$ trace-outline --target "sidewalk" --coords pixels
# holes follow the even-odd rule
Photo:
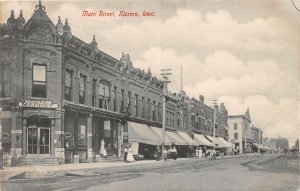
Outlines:
[[[86,175],[90,170],[97,171],[103,171],[103,173],[109,173],[115,170],[122,168],[129,168],[133,166],[157,165],[171,164],[177,161],[194,160],[207,160],[207,158],[202,158],[198,159],[192,158],[179,158],[176,160],[168,159],[166,163],[162,160],[158,161],[154,160],[146,160],[136,161],[132,163],[126,163],[120,160],[111,161],[111,160],[92,163],[77,163],[65,164],[54,166],[25,166],[5,167],[4,170],[0,170],[0,182],[6,181],[10,179],[35,179],[51,177],[60,176],[64,176],[67,174]],[[227,156],[217,157],[218,160],[233,158],[244,157],[250,155],[256,155],[254,154],[248,154],[244,155],[238,155],[230,156],[232,155]]]
[[[96,169],[103,170],[112,171],[117,168],[126,167],[136,166],[153,165],[161,165],[165,163],[163,160],[158,161],[154,160],[143,160],[139,161],[136,161],[132,163],[126,163],[123,161],[108,161],[110,162],[103,161],[99,162],[91,163],[64,164],[55,166],[24,166],[6,167],[2,170],[0,170],[0,182],[6,181],[10,179],[34,179],[52,177],[59,176],[63,176],[67,174],[78,174],[78,175],[86,173],[85,171],[94,170],[98,170]],[[180,158],[176,161],[192,160],[187,158]],[[166,163],[170,163],[174,160],[169,159]]]

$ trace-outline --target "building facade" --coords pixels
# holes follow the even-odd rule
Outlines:
[[[135,141],[155,145],[161,144],[161,138],[147,137],[152,134],[159,137],[162,125],[162,104],[164,83],[151,74],[150,70],[146,72],[134,67],[128,54],[121,53],[121,59],[116,59],[102,51],[99,47],[95,37],[91,38],[91,43],[85,43],[73,34],[67,18],[63,24],[60,17],[55,25],[47,15],[44,6],[39,2],[31,18],[27,21],[23,18],[22,11],[16,19],[13,10],[5,25],[0,25],[0,50],[1,81],[0,85],[1,127],[1,142],[6,152],[18,153],[25,157],[51,157],[58,158],[61,163],[73,163],[77,155],[81,162],[92,162],[100,153],[100,147],[105,145],[108,155],[118,157],[122,154],[122,148],[126,143]],[[189,99],[183,91],[177,95],[168,93],[166,107],[166,122],[167,136],[172,143],[184,145],[197,144],[192,141],[189,136],[196,132],[212,135],[213,109],[194,99]],[[222,103],[219,110],[217,108],[216,127],[216,136],[227,138],[226,130],[227,126],[227,111]],[[141,133],[141,129],[146,131]],[[143,133],[146,137],[142,137]]]

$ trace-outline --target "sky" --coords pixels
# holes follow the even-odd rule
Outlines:
[[[177,93],[180,89],[180,69],[182,65],[183,89],[191,97],[198,99],[200,95],[204,95],[206,104],[212,106],[212,100],[218,100],[218,103],[224,103],[230,115],[243,115],[249,107],[252,123],[263,130],[263,136],[271,138],[280,136],[288,139],[292,146],[300,134],[298,126],[300,42],[300,13],[293,6],[290,0],[189,0],[181,1],[177,0],[155,1],[114,0],[110,1],[41,1],[51,19],[55,25],[59,15],[63,21],[67,18],[73,35],[89,43],[95,34],[100,49],[118,59],[121,57],[122,52],[129,54],[134,67],[147,71],[149,67],[153,75],[160,77],[160,69],[167,68],[172,68],[171,84],[169,84],[169,90]],[[15,16],[22,9],[25,20],[29,19],[32,14],[37,1],[0,1],[0,22],[4,23],[10,14],[10,10],[15,10]],[[82,17],[83,10],[96,12],[103,11],[108,12],[115,11],[115,17]],[[140,13],[140,17],[118,17],[119,11],[131,11]],[[155,17],[141,17],[143,11],[155,12]]]

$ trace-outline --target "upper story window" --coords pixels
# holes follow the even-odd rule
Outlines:
[[[234,133],[234,139],[237,140],[238,138],[238,133]]]
[[[81,74],[79,80],[79,103],[81,104],[85,104],[85,96],[86,92],[85,94],[86,86],[86,76],[85,76]]]
[[[117,87],[114,87],[114,91],[113,92],[114,96],[113,105],[113,111],[117,111]]]
[[[110,100],[110,86],[107,84],[103,83],[99,83],[99,108],[100,108],[104,109],[109,110]]]
[[[152,112],[152,120],[155,121],[156,121],[156,101],[153,101]]]
[[[148,99],[147,104],[147,118],[150,119],[150,108],[151,106],[150,99]]]
[[[237,123],[234,123],[234,130],[237,130]]]
[[[46,66],[44,65],[39,65],[35,64],[33,65],[32,88],[32,97],[36,97],[45,98],[47,97],[46,88]]]
[[[142,97],[141,104],[141,108],[142,110],[141,112],[142,116],[141,114],[142,118],[145,118],[145,97]]]
[[[135,116],[138,117],[138,96],[139,95],[135,94]]]
[[[121,106],[120,110],[121,108],[121,113],[125,112],[124,111],[124,89],[121,89]]]
[[[69,101],[73,100],[72,99],[72,85],[73,73],[72,71],[67,69],[65,73],[65,99]]]
[[[128,92],[128,97],[127,104],[128,102],[127,108],[128,106],[128,111],[131,111],[131,92]]]
[[[93,79],[92,88],[92,106],[95,107],[96,105],[96,94],[97,80],[95,79]]]
[[[4,64],[0,66],[0,81],[1,79],[0,88],[0,97],[8,97],[9,95],[10,89],[9,84],[10,86],[10,69],[9,65],[5,64]]]

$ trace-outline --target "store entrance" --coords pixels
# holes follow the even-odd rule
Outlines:
[[[50,153],[50,128],[38,127],[28,127],[27,131],[28,149],[27,147],[28,154],[34,154],[49,155]]]

